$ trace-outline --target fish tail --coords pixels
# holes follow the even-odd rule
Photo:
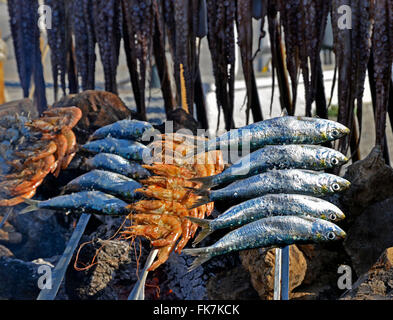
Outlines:
[[[211,228],[211,220],[195,218],[193,217],[187,217],[190,221],[202,227],[202,229],[199,233],[195,240],[194,240],[192,245],[194,246],[199,243],[205,238],[213,232],[213,231]]]
[[[193,209],[205,204],[206,204],[213,201],[210,198],[210,191],[208,190],[194,190],[191,192],[195,195],[199,196],[199,197],[194,199],[190,199],[191,203],[191,205],[188,205],[187,208],[189,209]]]
[[[185,255],[197,256],[197,258],[196,258],[188,269],[188,272],[190,272],[197,268],[204,263],[209,260],[210,260],[211,256],[208,251],[207,248],[199,248],[195,249],[183,249],[183,253],[187,254]]]
[[[39,206],[38,206],[41,201],[34,200],[30,199],[24,199],[24,202],[30,205],[24,209],[19,213],[22,214],[38,210],[39,208]]]
[[[214,176],[208,176],[206,177],[201,177],[188,179],[188,181],[201,184],[201,186],[199,186],[199,189],[208,189],[217,185],[214,178],[216,177]]]

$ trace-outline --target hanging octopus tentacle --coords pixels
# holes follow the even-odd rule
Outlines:
[[[256,82],[253,68],[252,53],[252,41],[253,37],[252,26],[252,0],[239,0],[237,3],[237,18],[236,20],[238,32],[238,44],[240,48],[243,70],[247,92],[247,109],[246,113],[247,123],[249,123],[249,116],[250,110],[252,111],[254,123],[255,122],[264,120],[263,119],[259,98],[256,86]]]
[[[163,2],[161,1],[153,0],[154,20],[153,49],[154,57],[158,72],[161,84],[161,88],[165,106],[166,114],[169,114],[176,106],[174,98],[172,92],[172,86],[169,71],[167,59],[165,53],[165,27]]]
[[[354,160],[359,159],[358,151],[359,139],[357,131],[355,116],[355,100],[357,100],[357,114],[359,133],[361,135],[362,121],[362,103],[367,67],[370,56],[372,23],[373,19],[373,13],[370,9],[370,1],[366,0],[332,0],[332,21],[334,40],[334,48],[338,73],[339,110],[338,121],[351,129],[353,135],[340,141],[339,149],[343,152],[347,152],[349,146],[351,147],[351,151],[354,155]],[[340,28],[339,24],[340,14],[338,9],[344,5],[350,6],[352,10],[352,29]]]
[[[154,28],[154,16],[153,1],[127,0],[122,0],[122,4],[124,19],[124,33],[125,49],[128,61],[128,65],[138,112],[143,119],[146,119],[145,93],[146,83],[146,71],[147,65],[150,59],[152,48],[152,35]]]
[[[117,86],[116,79],[118,62],[119,62],[120,43],[122,32],[121,24],[122,18],[122,12],[120,2],[120,0],[94,0],[92,3],[93,15],[94,19],[93,19],[95,35],[99,48],[101,59],[103,65],[105,82],[105,90],[117,94]]]
[[[386,114],[389,97],[389,90],[392,72],[391,68],[393,60],[393,33],[391,29],[393,28],[393,1],[389,0],[378,0],[380,1],[375,1],[373,9],[374,21],[374,29],[372,41],[373,45],[374,73],[376,92],[375,117],[376,127],[376,144],[381,145],[383,149],[386,142],[385,132],[386,128]]]
[[[212,56],[213,72],[215,78],[217,107],[223,109],[226,131],[234,127],[233,115],[234,105],[234,87],[235,49],[234,26],[236,11],[236,3],[221,0],[217,1],[207,0],[208,40],[209,48]]]
[[[78,73],[81,79],[81,85],[83,90],[94,90],[95,86],[95,67],[96,57],[95,50],[96,40],[94,32],[94,27],[92,11],[91,9],[92,5],[92,0],[74,0],[73,4],[74,8],[72,17],[73,19],[73,25],[75,40],[76,62]]]
[[[31,83],[30,79],[33,77],[35,87],[34,92],[35,102],[40,113],[47,108],[47,104],[45,88],[45,82],[44,78],[40,45],[40,31],[37,24],[38,18],[38,2],[34,0],[9,0],[8,5],[10,20],[10,25],[14,43],[15,54],[18,68],[18,72],[23,91],[24,97],[28,97]]]

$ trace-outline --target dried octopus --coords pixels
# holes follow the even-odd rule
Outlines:
[[[14,169],[2,176],[2,180],[0,183],[0,189],[1,193],[7,195],[7,198],[0,199],[0,206],[13,206],[23,202],[27,198],[31,198],[35,195],[37,187],[41,185],[46,176],[52,172],[56,178],[62,169],[66,169],[74,157],[76,150],[76,138],[72,130],[82,116],[81,110],[75,107],[69,107],[65,108],[60,108],[50,109],[44,112],[43,116],[37,119],[24,122],[24,130],[23,135],[28,136],[28,141],[22,142],[18,149],[13,151],[12,155],[6,163]]]
[[[295,106],[297,94],[298,70],[300,68],[302,72],[305,86],[306,104],[306,116],[311,116],[311,108],[316,96],[318,73],[321,63],[319,56],[328,16],[330,10],[331,2],[323,0],[312,1],[308,0],[291,0],[285,1],[283,0],[278,3],[277,8],[280,12],[280,20],[285,32],[285,44],[287,52],[287,66],[292,82],[292,95]],[[295,111],[293,107],[292,114]]]
[[[93,18],[95,37],[99,47],[100,55],[104,71],[105,85],[105,90],[113,93],[117,93],[117,85],[116,80],[118,61],[119,63],[120,44],[122,33],[122,12],[120,0],[96,0],[92,2]]]
[[[372,1],[371,12],[374,22],[372,40],[372,50],[374,70],[375,92],[376,96],[374,106],[375,110],[376,134],[376,144],[382,146],[382,148],[386,147],[386,135],[385,137],[387,108],[389,100],[389,90],[392,90],[391,85],[393,54],[393,0]]]
[[[123,37],[125,42],[125,49],[129,71],[135,97],[138,112],[145,121],[146,119],[145,92],[146,84],[146,73],[147,65],[150,59],[152,48],[152,34],[153,34],[155,14],[153,10],[154,1],[128,0],[122,0],[123,19],[124,21]]]
[[[222,0],[217,1],[207,0],[208,40],[209,48],[212,56],[213,68],[213,73],[215,78],[217,103],[219,110],[222,108],[224,115],[226,131],[234,128],[233,117],[234,104],[235,62],[235,47],[234,24],[236,16],[236,3]]]
[[[78,74],[81,78],[81,82],[82,90],[94,90],[95,86],[95,71],[96,53],[95,55],[96,37],[94,31],[93,17],[91,8],[93,0],[74,0],[73,3],[74,7],[72,19],[75,41],[75,49]]]
[[[68,72],[68,78],[70,93],[76,93],[78,89],[76,73],[74,66],[73,55],[72,30],[71,26],[70,11],[74,12],[72,6],[73,2],[61,0],[45,0],[45,4],[51,8],[52,12],[52,27],[47,29],[48,41],[51,51],[52,72],[54,84],[54,98],[57,102],[59,76],[62,91],[65,96],[66,94],[66,75]]]
[[[39,19],[38,14],[38,2],[34,0],[8,0],[8,8],[10,19],[10,23],[19,77],[20,79],[24,97],[28,97],[31,84],[31,78],[33,77],[35,87],[34,91],[34,95],[38,108],[39,112],[44,111],[47,107],[45,88],[45,84],[41,59],[40,42],[40,32],[37,23]]]
[[[252,41],[253,37],[252,26],[252,0],[241,0],[237,2],[237,8],[236,21],[238,33],[238,44],[240,48],[244,76],[246,84],[247,98],[247,110],[246,114],[247,118],[247,123],[249,123],[249,112],[252,111],[254,122],[262,121],[263,117],[259,100],[258,92],[257,90],[252,58]]]
[[[351,132],[355,132],[354,117],[355,99],[357,102],[357,114],[359,129],[361,132],[362,120],[362,101],[367,68],[370,57],[373,13],[370,6],[371,2],[367,0],[355,1],[332,0],[332,21],[334,40],[334,50],[337,58],[336,62],[339,73],[338,85],[339,99],[339,110],[338,121],[349,127]],[[340,20],[342,24],[342,14],[347,13],[339,10],[345,5],[351,7],[352,13],[352,29],[340,28]],[[347,152],[349,144],[348,139],[343,139],[339,149],[343,152]],[[355,152],[357,141],[352,141],[352,147],[355,143],[352,152]]]
[[[224,166],[221,151],[215,151],[199,154],[188,161],[183,157],[195,147],[184,143],[182,139],[177,139],[171,135],[165,136],[160,149],[156,147],[156,155],[162,157],[162,162],[155,162],[150,165],[143,166],[156,175],[140,181],[145,186],[135,191],[155,200],[142,200],[127,207],[133,212],[128,218],[132,224],[123,231],[122,236],[127,239],[139,236],[143,236],[151,241],[153,247],[159,248],[158,258],[148,270],[154,270],[166,261],[173,250],[180,254],[182,250],[188,242],[195,234],[198,226],[190,222],[186,217],[190,216],[200,218],[210,215],[214,207],[213,203],[189,210],[195,196],[190,189],[197,185],[187,179],[196,177],[210,176],[221,172]],[[166,163],[173,161],[172,165]],[[168,151],[173,151],[172,156]]]

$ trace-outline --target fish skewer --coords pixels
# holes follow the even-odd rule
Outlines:
[[[200,188],[205,189],[225,183],[231,182],[245,178],[273,169],[299,169],[322,170],[331,168],[342,165],[348,161],[347,157],[336,150],[324,147],[311,145],[278,145],[274,146],[267,146],[252,153],[242,158],[236,162],[230,167],[219,174],[205,177],[189,179],[190,181],[203,184]]]
[[[281,216],[271,217],[259,220],[248,224],[227,234],[213,245],[204,248],[190,249],[184,249],[183,252],[188,255],[197,256],[189,269],[190,272],[199,266],[213,257],[235,251],[261,247],[279,247],[299,243],[313,243],[326,242],[345,238],[346,235],[344,231],[336,225],[328,221],[311,217]]]
[[[325,200],[306,195],[292,194],[267,194],[267,195],[249,200],[232,207],[226,211],[217,218],[213,220],[203,219],[199,219],[192,217],[187,218],[203,228],[193,243],[193,245],[197,244],[213,232],[220,229],[240,226],[254,221],[272,216],[311,216],[316,218],[334,221],[338,221],[345,218],[344,213],[336,206]]]
[[[202,196],[189,206],[189,208],[194,208],[212,201],[230,199],[240,200],[249,199],[269,193],[276,193],[301,194],[315,196],[323,196],[337,192],[343,191],[349,188],[350,182],[340,177],[331,174],[323,173],[319,173],[314,171],[294,169],[278,170],[271,171],[257,175],[235,182],[224,188],[216,190],[194,190],[193,194]]]

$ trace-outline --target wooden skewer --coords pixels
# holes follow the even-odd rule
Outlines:
[[[180,64],[180,77],[181,91],[181,95],[182,107],[188,114],[189,112],[189,110],[187,102],[187,97],[185,81],[184,76],[184,69],[183,64]]]

